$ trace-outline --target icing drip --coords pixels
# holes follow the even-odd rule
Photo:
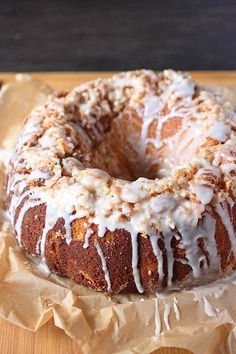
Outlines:
[[[216,312],[212,306],[206,298],[204,295],[203,299],[204,303],[204,307],[205,313],[208,315],[206,316],[213,317],[216,315]]]
[[[85,249],[89,247],[89,239],[93,232],[92,229],[88,228],[86,231],[84,238],[84,241],[83,248],[85,248]],[[85,226],[87,226],[86,224]]]
[[[111,284],[109,272],[107,268],[106,261],[102,250],[98,242],[97,241],[95,245],[99,256],[100,256],[102,264],[102,267],[104,274],[107,285],[107,291],[110,292],[111,292],[112,289]]]
[[[67,244],[69,245],[72,240],[71,229],[71,222],[77,218],[76,215],[69,215],[47,205],[46,213],[45,218],[45,226],[44,226],[42,234],[41,239],[39,239],[36,247],[36,254],[40,252],[44,260],[45,260],[45,249],[47,238],[48,232],[54,228],[59,218],[63,218],[64,222],[65,234],[65,239]]]
[[[159,309],[158,299],[157,298],[153,299],[155,300],[155,335],[158,336],[161,334],[161,321]]]
[[[215,239],[216,225],[216,221],[210,214],[206,213],[205,214],[202,223],[202,236],[204,237],[204,241],[205,251],[212,257],[209,257],[209,267],[214,270],[215,268],[215,270],[219,269],[220,265],[220,259],[218,255],[216,243]]]
[[[134,279],[137,289],[140,293],[144,292],[144,290],[141,284],[140,275],[138,267],[138,239],[137,241],[138,236],[135,232],[134,234],[131,234],[132,248],[132,266]]]
[[[196,278],[200,277],[201,274],[200,261],[202,255],[198,247],[197,246],[197,240],[199,236],[199,232],[198,228],[194,228],[193,226],[188,227],[187,226],[180,228],[180,230],[179,230],[182,235],[183,241],[184,239],[183,244],[185,248],[185,254],[188,261],[192,268],[194,278],[195,277]]]
[[[227,202],[229,205],[231,209],[232,209],[234,205],[234,201],[231,199],[233,198],[227,197]]]
[[[232,221],[229,215],[227,208],[227,204],[222,205],[218,203],[215,207],[215,209],[220,218],[223,225],[224,225],[229,237],[231,244],[232,250],[235,258],[236,256],[236,239]]]
[[[173,249],[171,245],[173,235],[172,231],[168,231],[170,232],[164,232],[165,246],[165,247],[167,251],[167,258],[168,272],[168,276],[167,283],[170,288],[172,284],[173,273],[174,257],[173,253]]]
[[[171,329],[169,322],[169,316],[171,308],[171,306],[167,303],[164,300],[164,322],[168,331],[169,330]]]
[[[164,273],[163,272],[163,257],[161,252],[158,246],[158,236],[155,234],[154,234],[150,236],[150,239],[154,255],[156,256],[158,269],[159,281],[160,282],[162,281]]]
[[[50,208],[47,206],[45,218],[45,226],[44,226],[42,234],[41,239],[39,239],[38,244],[36,248],[37,251],[40,250],[41,258],[42,256],[43,261],[45,261],[45,249],[47,238],[48,233],[52,230],[55,225],[58,218],[57,214],[53,213],[51,208]]]
[[[145,97],[144,104],[143,122],[141,136],[141,141],[145,141],[148,136],[149,129],[150,125],[153,121],[154,117],[160,112],[161,112],[164,107],[162,100],[158,97],[150,94]]]
[[[20,245],[22,245],[21,238],[22,240],[22,224],[25,214],[29,209],[39,205],[39,202],[37,201],[31,201],[30,203],[26,200],[21,208],[15,225],[15,229],[17,234],[17,239]]]
[[[175,296],[174,299],[173,306],[176,318],[177,321],[180,321],[181,315],[180,317],[180,313],[177,303],[178,305],[178,302]]]
[[[63,215],[64,219],[64,227],[66,231],[66,240],[67,244],[70,244],[71,240],[72,242],[71,226],[71,221],[72,221],[74,217],[68,216]]]
[[[15,220],[17,207],[19,207],[24,200],[25,199],[29,197],[29,191],[25,191],[27,192],[22,193],[20,197],[15,195],[12,196],[11,204],[9,210],[10,218],[13,226],[15,222]]]

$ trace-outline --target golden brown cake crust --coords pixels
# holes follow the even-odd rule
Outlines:
[[[65,231],[63,226],[64,222],[61,218],[47,237],[45,257],[46,263],[50,270],[60,275],[70,277],[80,284],[97,290],[106,291],[107,285],[101,265],[101,260],[97,253],[94,243],[98,241],[101,246],[104,255],[106,259],[112,285],[112,291],[115,293],[132,291],[135,292],[136,288],[132,273],[131,258],[132,249],[130,235],[124,230],[117,230],[113,232],[108,232],[103,238],[99,238],[95,235],[90,238],[90,246],[86,249],[83,248],[83,242],[77,241],[72,241],[69,246],[62,237],[55,237],[58,230],[62,235]],[[158,283],[157,261],[150,242],[150,239],[139,236],[138,240],[139,256],[139,268],[143,287],[147,293],[152,293],[167,287],[167,279],[168,273],[166,252],[163,242],[159,241],[160,248],[163,252],[163,268],[164,276],[161,284]],[[23,246],[27,252],[34,255],[37,242],[40,237],[44,225],[45,211],[46,205],[36,207],[27,211],[22,228],[22,242]],[[218,251],[221,261],[221,269],[225,274],[235,267],[235,260],[232,253],[230,240],[224,226],[217,215],[218,214],[214,214],[217,224],[215,237]],[[173,278],[173,282],[181,286],[181,282],[191,271],[191,266],[187,264],[182,264],[180,260],[184,258],[184,252],[177,247],[177,242],[173,240],[173,251],[179,260],[174,262]],[[236,206],[233,208],[234,220],[236,220]],[[74,222],[72,233],[76,233],[76,222]],[[37,214],[37,223],[33,222]],[[192,287],[190,283],[187,287]]]
[[[99,80],[83,85],[69,93],[53,95],[44,106],[37,107],[30,115],[24,126],[9,166],[7,187],[9,210],[19,244],[29,253],[41,258],[53,272],[63,276],[69,276],[78,283],[97,290],[117,293],[132,291],[153,293],[162,289],[185,288],[209,282],[229,273],[235,267],[236,245],[235,234],[236,226],[235,185],[236,155],[234,126],[235,115],[231,106],[219,97],[198,87],[188,75],[171,71],[156,73],[149,71],[138,71],[118,75],[108,80]]]

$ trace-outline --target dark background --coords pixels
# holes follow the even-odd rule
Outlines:
[[[169,68],[189,70],[224,70],[236,69],[236,0],[201,0],[121,1],[90,1],[68,0],[50,1],[42,0],[38,1],[14,0],[4,1],[0,0],[0,71],[25,71],[118,70],[123,70],[139,68],[143,67],[157,69]]]

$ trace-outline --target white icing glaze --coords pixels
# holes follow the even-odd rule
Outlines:
[[[161,334],[161,321],[159,309],[158,299],[157,298],[153,299],[155,300],[155,335],[158,336]]]
[[[223,122],[217,122],[211,127],[207,133],[207,137],[208,136],[217,140],[221,142],[225,142],[228,138],[230,134],[231,130],[231,127],[227,124]]]
[[[178,302],[176,298],[177,297],[174,297],[173,308],[174,308],[175,316],[177,321],[180,321],[181,315],[180,317],[180,312],[178,306]]]
[[[142,141],[146,140],[148,136],[150,124],[152,123],[155,116],[156,115],[160,112],[161,112],[164,107],[164,103],[163,102],[159,97],[152,95],[148,94],[145,98],[144,103],[144,105],[143,122],[141,136]]]
[[[212,306],[206,298],[207,297],[203,297],[204,305],[204,307],[205,313],[208,315],[206,316],[213,317],[216,315],[216,312]]]
[[[50,176],[48,172],[45,172],[39,169],[36,169],[34,170],[30,173],[28,178],[30,179],[28,180],[44,179],[46,180],[49,179]]]
[[[173,81],[172,87],[177,95],[180,97],[186,97],[191,96],[194,94],[195,82],[188,77],[184,77],[177,74],[179,73],[176,73],[176,80]]]
[[[206,213],[203,220],[202,225],[202,236],[204,236],[204,243],[205,249],[211,257],[209,258],[210,266],[211,269],[215,269],[216,272],[219,268],[220,266],[220,261],[217,250],[215,238],[216,225],[216,221],[210,214]]]
[[[156,233],[152,235],[150,235],[150,239],[154,255],[156,256],[158,268],[159,282],[161,282],[163,278],[164,274],[163,269],[163,258],[162,253],[159,248],[158,245],[158,237]]]
[[[39,203],[38,201],[33,201],[30,203],[26,200],[20,210],[17,220],[15,224],[15,228],[17,235],[17,239],[20,245],[23,243],[21,243],[22,235],[22,224],[25,214],[29,209],[34,207],[40,204]]]
[[[86,231],[84,238],[84,241],[83,248],[85,248],[85,249],[89,247],[89,239],[93,232],[92,229],[88,228]]]
[[[164,301],[164,317],[163,315],[165,325],[166,325],[167,330],[170,330],[171,328],[169,322],[169,317],[171,308],[170,304],[169,304]]]
[[[138,234],[136,233],[132,234],[131,233],[132,251],[132,266],[134,279],[137,289],[140,293],[144,292],[144,290],[141,284],[140,273],[139,274],[138,263],[138,244],[137,240]]]
[[[227,207],[227,205],[226,202],[224,206],[223,207],[220,203],[216,204],[215,209],[221,220],[228,234],[229,238],[231,242],[232,252],[233,250],[234,257],[236,257],[236,239],[232,221],[228,212]]]
[[[235,172],[236,170],[236,164],[232,162],[230,163],[226,163],[222,165],[222,169],[223,173],[228,175],[232,172]]]
[[[53,229],[53,228],[55,225],[58,218],[58,215],[54,214],[56,213],[53,213],[51,208],[47,207],[46,211],[45,220],[45,226],[44,226],[42,234],[41,239],[39,239],[38,244],[36,247],[36,253],[39,249],[40,250],[41,256],[44,261],[45,261],[45,249],[47,238],[48,232]]]
[[[98,242],[97,241],[95,245],[98,253],[98,255],[99,255],[101,259],[102,267],[104,274],[107,285],[107,291],[110,292],[111,292],[112,288],[111,289],[111,284],[109,272],[107,268],[106,261],[102,250]]]
[[[199,184],[197,185],[191,184],[191,190],[196,196],[196,197],[201,203],[206,204],[210,203],[211,200],[213,196],[213,189],[209,187],[205,187],[204,185]]]

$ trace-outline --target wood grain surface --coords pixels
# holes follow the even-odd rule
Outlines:
[[[94,79],[99,77],[103,78],[111,76],[113,72],[97,72],[92,72],[27,72],[30,74],[39,79],[44,81],[53,87],[59,90],[66,90],[71,88],[83,82]],[[230,87],[236,87],[236,71],[190,71],[191,74],[196,81],[202,84],[209,85],[222,85]],[[14,81],[16,73],[0,72],[0,82],[4,83],[8,83]]]
[[[236,0],[197,0],[193,1],[185,0],[137,0],[133,1],[121,0],[117,1],[103,0],[59,0],[55,1],[41,0],[9,0],[0,2],[0,71],[45,70],[51,71],[92,70],[125,70],[143,67],[163,69],[169,67],[177,69],[197,70],[219,70],[236,69],[236,43],[235,39],[236,27]]]
[[[3,354],[82,354],[82,352],[77,344],[72,339],[65,335],[62,330],[54,326],[53,320],[45,325],[35,333],[19,328],[8,322],[0,320],[0,353]],[[154,354],[191,354],[191,352],[187,350],[183,350],[175,348],[163,348],[158,350]]]
[[[19,328],[12,324],[3,320],[0,320],[0,353],[3,354],[65,354],[83,354],[77,344],[62,331],[54,326],[53,321],[51,321],[45,325],[35,333]],[[99,77],[107,77],[111,75],[111,73],[102,73],[94,72],[80,73],[76,72],[64,73],[45,73],[32,73],[33,76],[43,80],[57,89],[68,89],[82,82]],[[204,84],[213,85],[219,84],[231,87],[236,87],[236,72],[193,72],[193,77],[200,82]],[[155,352],[155,354],[190,354],[190,351],[172,348],[164,348]],[[7,83],[14,81],[14,73],[0,73],[0,81]]]

